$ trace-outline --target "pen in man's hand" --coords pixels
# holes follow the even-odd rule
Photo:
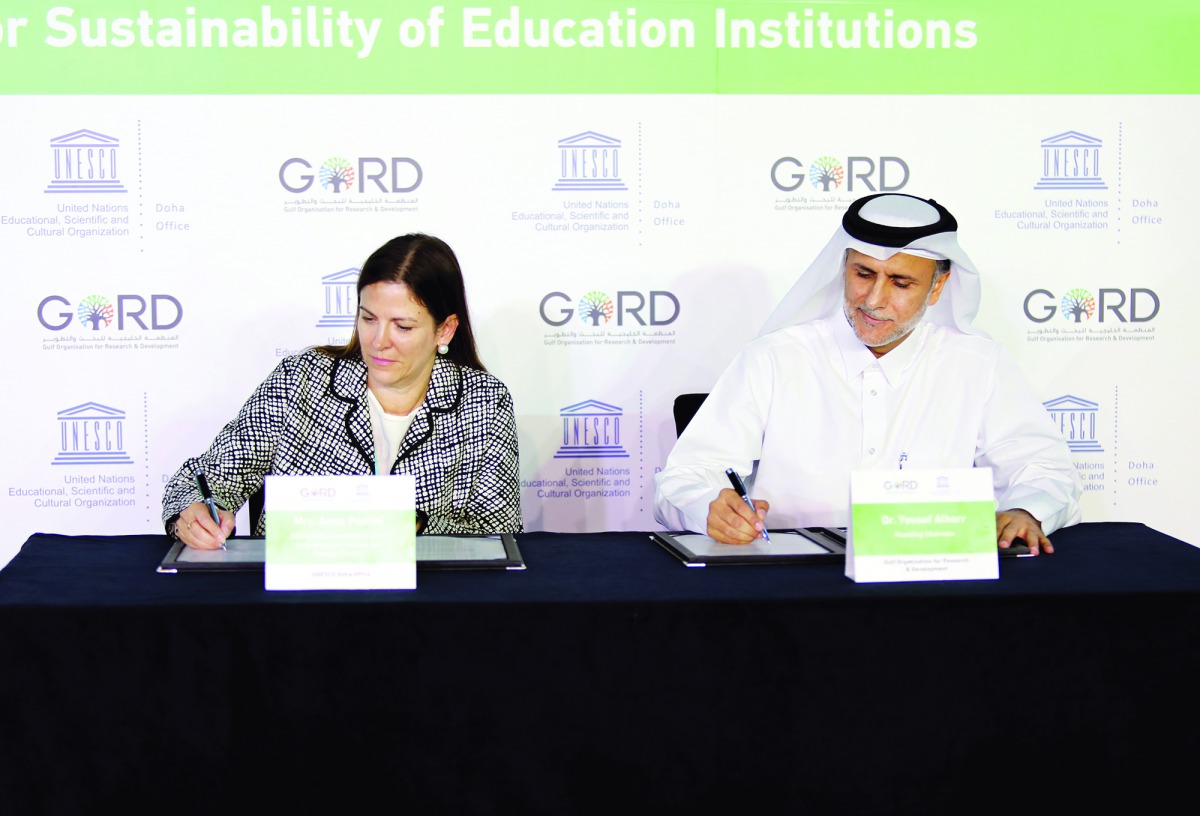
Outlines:
[[[757,510],[749,497],[745,486],[741,478],[733,468],[727,468],[726,473],[735,491],[739,496],[747,505],[753,513],[757,516]],[[770,539],[765,524],[761,533],[765,542],[770,543]]]
[[[221,522],[218,510],[205,476],[202,470],[197,469],[195,476],[197,484],[202,496],[204,503],[206,504],[217,527],[220,531]],[[224,550],[224,543],[222,547]]]

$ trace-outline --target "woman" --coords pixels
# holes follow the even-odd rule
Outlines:
[[[233,512],[261,487],[266,474],[303,475],[414,474],[419,532],[436,534],[487,534],[519,531],[518,455],[512,399],[505,386],[485,370],[477,355],[459,263],[449,245],[429,235],[413,234],[395,238],[374,252],[363,266],[357,285],[359,309],[355,329],[346,347],[317,347],[283,360],[200,457],[187,460],[164,489],[163,516],[168,533],[199,549],[219,548],[233,531]],[[196,474],[202,469],[219,510],[220,526],[215,523],[197,487]],[[253,522],[256,535],[265,531],[265,516]]]

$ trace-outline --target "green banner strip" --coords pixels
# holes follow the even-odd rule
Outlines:
[[[1162,0],[1133,4],[1072,0],[1010,0],[1006,2],[697,2],[693,0],[630,2],[536,0],[490,5],[484,1],[433,3],[374,0],[331,0],[315,5],[237,0],[87,0],[56,5],[10,0],[0,12],[0,94],[1139,94],[1193,94],[1200,88],[1200,4],[1192,0]]]

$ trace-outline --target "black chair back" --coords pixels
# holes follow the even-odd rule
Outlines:
[[[264,511],[265,499],[265,484],[248,498],[249,511],[250,535],[253,535],[258,526],[258,523]]]
[[[680,436],[708,395],[707,393],[680,394],[675,400],[673,407],[677,436]]]

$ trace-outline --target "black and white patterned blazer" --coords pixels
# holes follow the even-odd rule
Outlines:
[[[218,506],[234,512],[262,486],[264,475],[368,475],[375,472],[375,459],[367,396],[367,368],[360,359],[335,359],[315,349],[283,359],[201,457],[187,459],[165,487],[162,518],[167,525],[187,506],[202,499],[193,478],[198,465],[202,467]],[[504,384],[491,375],[437,357],[427,393],[403,439],[391,473],[415,475],[417,508],[429,515],[424,532],[431,534],[487,534],[521,531],[517,437],[512,398]],[[265,513],[256,525],[255,534],[265,533]]]

